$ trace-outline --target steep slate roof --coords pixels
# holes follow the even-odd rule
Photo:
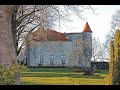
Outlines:
[[[87,21],[84,27],[83,32],[92,32],[88,23]]]
[[[68,41],[68,40],[65,35],[64,33],[58,32],[51,29],[43,30],[37,29],[39,30],[35,30],[37,31],[31,33],[28,37],[29,40],[42,41]]]

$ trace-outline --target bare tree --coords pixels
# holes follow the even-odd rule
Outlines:
[[[21,5],[19,9],[13,13],[12,18],[13,24],[12,28],[13,32],[15,45],[16,46],[16,50],[17,56],[24,45],[24,41],[26,40],[26,33],[27,35],[29,31],[29,33],[31,32],[37,28],[39,26],[41,26],[39,22],[41,22],[39,21],[43,19],[40,19],[44,17],[40,17],[41,11],[44,11],[42,10],[46,8],[47,7],[41,8],[39,8],[35,5],[26,5],[28,6]]]
[[[75,42],[77,49],[76,50],[72,52],[72,57],[71,55],[73,61],[74,60],[78,60],[78,62],[79,66],[83,68],[83,70],[87,72],[89,67],[90,70],[91,69],[89,73],[91,72],[91,74],[95,74],[94,73],[97,68],[98,67],[94,64],[92,68],[91,65],[91,61],[94,62],[105,60],[107,60],[110,58],[106,56],[106,49],[104,44],[100,43],[100,42],[99,38],[93,37],[92,40],[92,50],[91,52],[91,48],[88,47],[83,44],[85,42],[80,41],[82,40],[78,40]]]
[[[92,58],[93,62],[95,62],[99,59],[101,59],[99,58],[103,55],[101,55],[102,53],[102,49],[101,44],[99,40],[99,38],[93,38],[92,41],[92,50],[93,50],[92,54]]]
[[[71,60],[75,61],[76,60],[77,60],[79,65],[85,73],[84,74],[84,75],[88,74],[86,75],[93,75],[91,68],[91,64],[92,52],[92,48],[91,41],[86,41],[85,38],[87,37],[84,37],[84,40],[79,40],[79,39],[75,42],[74,43],[76,48],[78,48],[73,51],[71,57],[73,58]]]
[[[106,52],[107,50],[105,44],[100,42],[99,38],[93,38],[92,41],[92,52],[93,50],[92,55],[92,59],[94,62],[97,61],[105,60],[109,60],[110,59],[106,56]]]
[[[102,63],[101,63],[98,65],[94,64],[97,62],[107,62],[109,59],[109,54],[108,56],[109,53],[108,52],[105,44],[100,42],[99,38],[95,38],[95,36],[92,40],[92,58],[93,66],[95,69],[99,68],[99,65],[101,68]]]
[[[75,14],[82,19],[83,19],[82,17],[82,13],[87,9],[89,9],[93,11],[94,13],[94,9],[89,5],[21,5],[19,9],[13,13],[13,28],[12,26],[13,30],[14,40],[16,48],[16,50],[17,56],[23,47],[25,41],[27,37],[27,34],[34,31],[39,28],[56,28],[54,27],[59,26],[61,25],[61,21],[70,21],[70,18],[71,14]]]
[[[114,38],[115,30],[118,26],[119,29],[120,25],[120,10],[118,10],[120,9],[116,10],[115,14],[112,16],[111,27],[111,29],[106,36],[106,41],[104,45],[105,45],[106,49],[107,52],[110,53],[109,49],[110,51],[110,48],[109,47],[111,39],[113,39]]]

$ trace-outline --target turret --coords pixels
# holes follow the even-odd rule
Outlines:
[[[92,31],[87,21],[85,25],[82,33],[83,33],[83,40],[87,41],[91,41],[92,43]]]
[[[87,21],[85,25],[82,33],[83,33],[83,55],[86,63],[88,63],[87,66],[90,67],[90,63],[92,55],[92,31],[88,23]]]
[[[87,21],[84,27],[83,32],[82,32],[86,39],[92,39],[92,31]]]

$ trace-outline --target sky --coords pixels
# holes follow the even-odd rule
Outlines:
[[[100,39],[101,43],[104,43],[105,42],[105,38],[107,34],[110,30],[111,28],[111,24],[110,24],[112,20],[112,16],[116,11],[116,10],[120,9],[120,5],[91,5],[95,10],[95,12],[96,14],[93,13],[92,10],[87,10],[83,13],[83,17],[87,18],[83,21],[79,18],[76,16],[72,16],[72,22],[68,22],[66,23],[67,27],[66,28],[65,24],[61,25],[62,27],[60,29],[61,32],[82,32],[83,29],[86,22],[87,21],[90,27],[93,32],[93,34],[92,32],[93,37],[98,37]]]

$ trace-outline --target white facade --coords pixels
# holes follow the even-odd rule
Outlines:
[[[45,43],[37,42],[34,44],[36,45],[30,46],[30,58],[28,66],[62,66],[66,65],[64,66],[69,66],[69,56],[71,55],[69,55],[71,51],[72,50],[68,48],[72,48],[71,47],[72,42],[60,42],[54,41],[51,41],[47,42],[43,42]],[[66,64],[61,64],[64,62]],[[63,60],[65,61],[62,61]]]
[[[84,46],[83,41],[83,33],[75,33],[77,34],[73,33],[74,34],[70,33],[71,34],[66,34],[66,37],[69,38],[69,41],[46,41],[42,42],[36,41],[31,42],[34,44],[27,45],[27,51],[26,49],[27,53],[26,55],[27,57],[27,66],[30,67],[48,66],[59,66],[57,67],[61,66],[72,67],[80,66],[78,67],[85,66],[81,64],[86,64],[86,62],[84,58],[83,51],[84,49],[83,44]],[[90,59],[92,58],[89,58],[89,62],[87,59],[87,63],[88,61],[90,65]],[[93,41],[89,39],[91,38],[87,38],[90,40],[87,40],[91,42]],[[79,54],[81,55],[76,55]]]
[[[41,31],[34,32],[34,36],[37,36],[33,38],[31,41],[27,40],[29,41],[29,45],[27,42],[26,44],[25,54],[26,60],[25,58],[24,63],[26,63],[28,67],[34,67],[51,66],[55,66],[59,67],[63,66],[70,67],[89,67],[91,66],[92,48],[92,32],[88,24],[87,22],[82,33],[63,33],[57,32],[53,30],[47,30],[49,31],[48,36],[45,34],[43,33],[47,31],[44,31],[41,35]],[[33,35],[32,33],[31,35]],[[39,37],[40,36],[42,37]],[[40,38],[37,38],[38,37]]]

